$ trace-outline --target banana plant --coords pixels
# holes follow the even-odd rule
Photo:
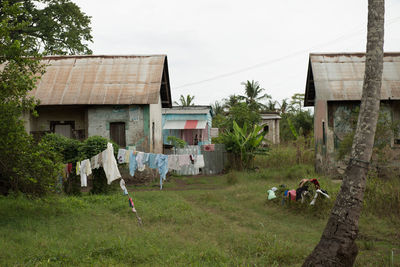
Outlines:
[[[251,129],[248,130],[247,124],[245,123],[242,129],[234,120],[233,125],[233,131],[231,132],[227,131],[224,135],[227,147],[227,150],[232,152],[240,158],[240,168],[247,167],[248,168],[254,157],[254,153],[259,147],[266,133],[263,129],[265,125],[256,125]]]

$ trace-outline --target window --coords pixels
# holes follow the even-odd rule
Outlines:
[[[120,146],[121,147],[126,147],[125,125],[125,122],[114,122],[110,123],[110,139]]]
[[[326,145],[326,134],[325,123],[323,120],[322,124],[322,128],[323,134],[322,132],[323,136],[323,145]]]
[[[50,124],[50,131],[54,133],[59,134],[68,138],[73,138],[73,131],[75,127],[75,122],[73,121],[61,121],[63,122],[57,121],[51,121]]]
[[[269,131],[269,127],[267,124],[266,127],[265,125],[263,129],[264,131],[264,132],[268,133]]]

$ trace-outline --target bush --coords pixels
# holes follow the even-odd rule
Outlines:
[[[68,179],[63,181],[63,188],[65,193],[69,195],[81,195],[81,190],[80,177],[76,174],[75,170],[76,166],[76,162],[79,161],[79,150],[82,145],[80,141],[73,139],[67,138],[63,136],[58,134],[51,133],[47,134],[42,138],[41,143],[47,144],[51,149],[53,151],[61,156],[64,164],[68,163],[72,163],[73,170]]]
[[[27,134],[24,128],[23,122],[18,115],[20,111],[18,107],[6,104],[0,104],[0,111],[0,140],[0,191],[6,195],[8,191],[21,192],[33,196],[41,196],[55,189],[56,184],[62,169],[61,158],[58,154],[52,151],[51,147],[45,144],[36,144],[31,136]]]
[[[115,143],[103,137],[97,136],[92,136],[85,140],[79,148],[79,156],[80,160],[89,159],[103,151],[107,148],[107,143],[110,142],[113,144],[114,152],[115,156],[117,156],[119,146]],[[104,171],[102,167],[99,168],[92,170],[93,181],[93,185],[91,193],[95,194],[108,193],[114,188],[107,184],[107,179]]]

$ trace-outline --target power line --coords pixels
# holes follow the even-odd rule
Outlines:
[[[243,68],[230,72],[218,75],[202,80],[181,85],[174,88],[177,89],[185,87],[204,83],[215,80],[234,75],[240,73],[245,72],[249,70],[262,67],[268,65],[290,58],[294,57],[314,49],[329,45],[338,42],[349,39],[355,36],[361,34],[364,29],[358,29],[357,31],[353,31],[338,37],[330,41],[319,44],[303,50],[297,51],[287,55],[270,60],[266,61],[253,65]],[[400,20],[400,16],[387,20],[389,26],[390,25]]]

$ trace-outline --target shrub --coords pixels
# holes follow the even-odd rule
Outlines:
[[[65,193],[69,195],[80,195],[81,193],[80,177],[76,174],[75,170],[76,166],[76,162],[79,161],[79,150],[82,145],[80,141],[73,139],[67,138],[61,135],[51,133],[47,134],[42,138],[41,143],[47,144],[55,153],[59,153],[64,163],[73,163],[73,172],[70,174],[68,179],[63,181],[63,188]]]
[[[16,106],[4,104],[0,104],[0,136],[4,137],[0,139],[0,188],[3,194],[7,194],[10,190],[16,192],[21,192],[33,196],[41,196],[55,189],[55,185],[58,179],[62,169],[61,158],[57,153],[53,152],[49,146],[45,144],[36,144],[31,136],[27,134],[24,128],[23,122],[18,115],[20,111]]]
[[[113,144],[114,152],[115,156],[117,156],[119,146],[115,143],[103,137],[97,136],[92,136],[85,140],[79,148],[79,156],[80,160],[89,159],[103,151],[107,148],[107,143],[110,142]],[[93,185],[91,193],[95,194],[108,193],[113,189],[107,183],[107,179],[104,171],[102,167],[99,168],[92,170],[93,181]]]

